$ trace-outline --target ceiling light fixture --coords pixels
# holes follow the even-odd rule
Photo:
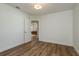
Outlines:
[[[36,8],[37,10],[42,8],[42,6],[38,4],[35,4],[34,6],[35,10]]]

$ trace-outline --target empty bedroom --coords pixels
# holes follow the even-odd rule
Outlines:
[[[79,3],[0,3],[0,56],[79,56]]]

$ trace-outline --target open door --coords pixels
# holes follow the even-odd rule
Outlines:
[[[38,38],[39,34],[38,32],[39,30],[39,22],[37,21],[32,21],[31,24],[31,31],[32,41],[38,41],[39,40],[39,36]]]
[[[31,27],[30,29],[31,25],[31,22],[29,18],[30,17],[28,17],[24,19],[24,41],[25,43],[31,41],[31,32],[30,34],[31,31]]]

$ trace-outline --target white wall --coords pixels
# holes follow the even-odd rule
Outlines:
[[[24,43],[24,19],[27,20],[29,20],[28,17],[29,16],[23,13],[17,9],[10,6],[6,4],[0,4],[0,52],[1,52],[10,48],[14,47],[23,43]],[[27,40],[29,40],[28,38]],[[26,18],[26,16],[27,16],[27,17]],[[27,23],[27,25],[28,25],[28,24]],[[28,27],[27,26],[27,28],[28,28]],[[27,32],[28,32],[28,31],[27,30]],[[29,35],[28,34],[28,36],[29,36]]]
[[[79,53],[79,4],[76,4],[74,11],[74,22],[73,20],[74,28],[73,26],[74,32],[74,37],[73,35],[74,41],[74,46]]]
[[[41,16],[40,21],[40,25],[39,34],[39,38],[41,41],[45,41],[55,43],[66,45],[68,45],[72,46],[73,44],[73,14],[72,10],[67,10],[69,11],[65,11],[51,14]]]
[[[39,15],[31,15],[30,18],[31,21],[39,21],[40,19],[39,20],[40,16],[41,15],[37,16]]]

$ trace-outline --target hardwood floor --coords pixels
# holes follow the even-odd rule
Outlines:
[[[78,55],[74,48],[70,46],[66,46],[58,44],[51,43],[39,41],[37,41],[31,42],[33,41],[26,43],[16,47],[8,50],[1,53],[0,52],[0,56],[78,56]]]

